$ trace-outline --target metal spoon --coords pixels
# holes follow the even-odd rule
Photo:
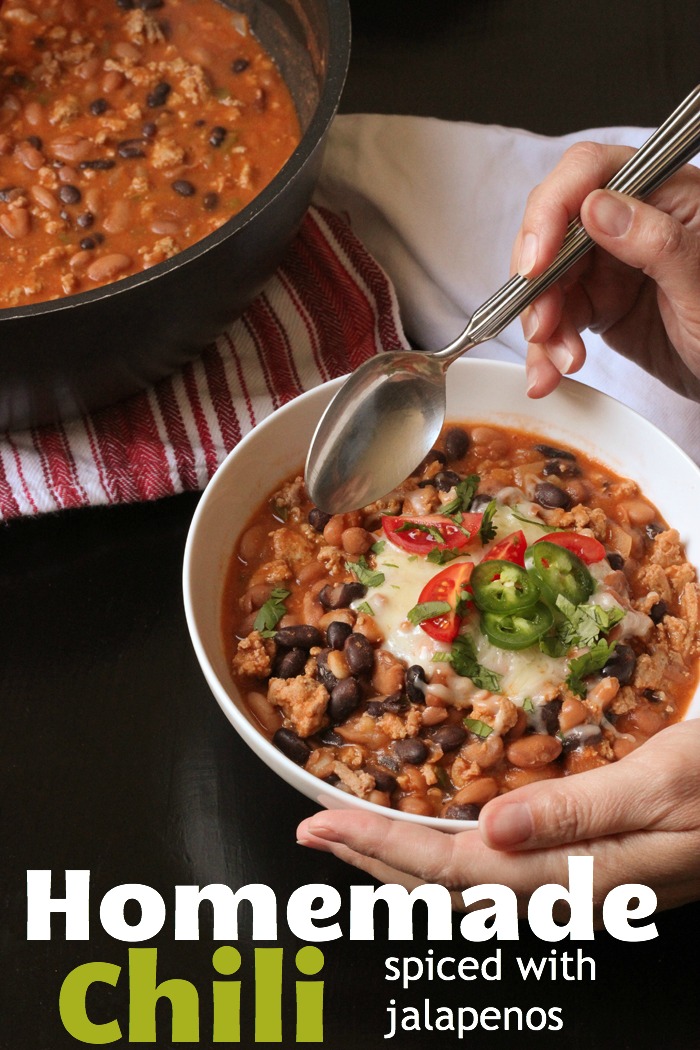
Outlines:
[[[306,484],[313,503],[328,513],[338,513],[367,505],[388,493],[409,475],[432,448],[444,421],[446,406],[446,369],[468,349],[496,336],[594,244],[577,218],[569,224],[565,240],[553,263],[540,276],[530,279],[516,275],[476,310],[462,334],[445,348],[433,352],[394,351],[382,353],[365,362],[350,376],[328,406],[315,431],[306,465]],[[616,174],[606,187],[642,199],[663,184],[677,169],[694,157],[700,147],[700,89],[699,85]]]

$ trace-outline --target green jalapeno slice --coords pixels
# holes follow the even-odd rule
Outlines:
[[[535,574],[540,583],[543,597],[554,604],[558,595],[562,595],[575,605],[583,604],[592,594],[595,587],[595,582],[587,567],[577,555],[566,548],[542,539],[528,547],[525,553],[525,564],[528,570]]]
[[[481,618],[481,629],[491,643],[500,648],[510,650],[518,650],[526,648],[534,644],[549,630],[553,623],[553,613],[542,601],[531,608],[505,615],[483,611]]]
[[[482,562],[475,566],[470,581],[470,586],[477,606],[482,612],[509,614],[528,609],[534,606],[541,597],[537,579],[515,563],[502,559],[490,559]]]

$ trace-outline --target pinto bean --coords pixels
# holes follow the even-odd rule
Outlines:
[[[246,699],[248,707],[254,716],[267,732],[274,733],[281,727],[282,721],[281,714],[278,708],[274,707],[265,695],[256,691],[248,693]]]
[[[24,238],[30,232],[31,226],[31,217],[27,208],[19,207],[21,208],[14,208],[0,215],[0,228],[9,238],[18,240]]]
[[[453,805],[473,804],[480,808],[496,796],[499,792],[499,786],[497,781],[490,777],[477,777],[469,782],[456,793],[452,800]]]
[[[398,801],[396,808],[403,812],[424,816],[431,816],[435,815],[435,810],[431,801],[426,797],[413,794],[404,796]]]
[[[559,717],[559,726],[562,733],[565,733],[575,726],[579,725],[585,721],[587,717],[587,711],[584,705],[578,700],[572,697],[569,697],[563,702]]]
[[[562,742],[558,738],[544,734],[530,734],[519,739],[508,745],[506,752],[506,757],[511,764],[519,768],[532,768],[547,765],[556,759],[562,752]]]
[[[374,672],[372,678],[372,687],[381,695],[390,695],[404,688],[405,678],[405,671],[402,662],[387,650],[379,650],[375,653],[374,666]]]
[[[131,257],[123,253],[110,253],[99,257],[91,264],[87,271],[87,275],[89,279],[95,282],[101,282],[110,280],[125,272],[131,265]]]
[[[341,535],[341,544],[346,553],[353,555],[361,555],[368,552],[374,543],[374,536],[364,528],[355,526],[355,527],[346,528]]]

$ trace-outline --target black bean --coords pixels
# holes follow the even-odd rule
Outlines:
[[[649,688],[648,688],[643,691],[644,698],[653,703],[658,703],[664,700],[664,696],[663,692]]]
[[[324,586],[317,597],[320,603],[326,610],[334,610],[348,607],[352,601],[364,597],[367,589],[365,585],[358,582],[351,582]]]
[[[227,134],[227,129],[220,125],[212,127],[209,137],[209,144],[215,147],[219,147],[223,142]]]
[[[400,690],[382,699],[375,699],[368,702],[367,707],[367,713],[376,718],[379,718],[388,713],[397,714],[402,712],[408,709],[410,705],[406,696]]]
[[[655,522],[645,525],[645,532],[648,538],[652,540],[656,538],[660,533],[664,532],[666,527],[658,523]]]
[[[448,470],[441,470],[432,478],[431,482],[438,491],[447,492],[459,483],[463,479],[456,472]]]
[[[194,195],[196,191],[195,187],[189,180],[181,179],[176,179],[171,184],[172,188],[175,192],[184,197],[188,197]]]
[[[472,500],[468,509],[473,512],[477,512],[483,510],[492,501],[492,497],[484,493],[477,493]]]
[[[115,160],[108,158],[99,158],[97,159],[80,161],[78,165],[79,169],[92,170],[111,170],[115,165]]]
[[[561,478],[569,478],[581,476],[581,470],[576,463],[566,462],[557,459],[548,461],[544,466],[542,472],[543,476],[553,476]]]
[[[669,611],[667,603],[662,599],[653,604],[650,610],[649,614],[653,622],[656,624],[660,623],[668,613]]]
[[[43,147],[43,140],[39,136],[33,135],[28,136],[26,141],[32,146],[36,149],[40,151]]]
[[[356,679],[349,677],[339,681],[332,689],[327,709],[327,713],[332,723],[337,724],[344,722],[358,707],[361,699],[361,689]]]
[[[636,664],[636,655],[633,649],[628,645],[621,643],[617,643],[612,655],[601,670],[602,677],[616,677],[619,681],[621,685],[629,684],[633,676]]]
[[[480,809],[476,804],[450,804],[443,812],[443,818],[450,819],[468,821],[474,821],[478,820]]]
[[[215,191],[211,191],[204,194],[202,199],[202,203],[205,210],[210,211],[214,210],[219,205],[219,196]]]
[[[80,190],[76,186],[69,184],[60,185],[58,192],[58,197],[63,203],[68,205],[78,203],[81,199],[82,195]]]
[[[417,738],[404,738],[406,739],[395,740],[392,745],[394,751],[401,762],[413,765],[420,765],[428,758],[428,749],[425,743],[421,740]]]
[[[155,10],[164,6],[164,0],[136,0],[135,6],[143,10]]]
[[[168,98],[172,90],[171,85],[165,81],[161,81],[147,94],[146,102],[149,108],[155,108],[164,105]]]
[[[378,757],[378,763],[395,773],[399,773],[401,768],[401,764],[396,756],[389,754],[383,754]]]
[[[534,449],[542,455],[549,459],[563,459],[571,461],[575,461],[576,457],[573,453],[567,450],[563,450],[547,444],[535,444]]]
[[[336,732],[330,728],[325,728],[318,736],[319,741],[326,746],[344,746],[347,742]]]
[[[467,731],[463,726],[456,724],[440,725],[432,731],[431,736],[432,740],[446,753],[458,749],[463,744],[467,737]]]
[[[276,633],[274,639],[278,645],[289,648],[299,648],[307,651],[316,646],[323,647],[323,636],[321,631],[314,626],[301,624],[303,625],[292,625],[280,628]]]
[[[99,98],[92,101],[89,106],[90,113],[93,115],[98,116],[104,113],[108,107],[108,103],[106,99],[103,98]]]
[[[132,10],[135,6],[134,0],[116,0],[116,4],[120,9],[125,10]]]
[[[534,497],[535,501],[541,506],[547,508],[559,508],[565,510],[569,510],[572,504],[572,500],[569,494],[563,489],[550,482],[540,482],[535,486]]]
[[[606,554],[607,559],[612,569],[617,571],[624,569],[625,560],[619,552],[613,551],[607,551]]]
[[[333,620],[329,625],[326,631],[327,644],[333,649],[338,650],[342,650],[348,637],[352,632],[352,627],[343,621],[337,620]]]
[[[422,665],[412,665],[407,669],[405,677],[405,687],[409,700],[415,703],[425,703],[425,690],[421,687],[427,684],[426,676]]]
[[[449,427],[445,434],[444,441],[445,452],[449,460],[457,460],[461,459],[466,455],[470,443],[469,436],[466,431],[459,427]]]
[[[157,127],[156,123],[152,121],[149,121],[144,123],[142,127],[142,137],[148,139],[154,138],[157,133]]]
[[[77,217],[76,222],[77,226],[83,229],[89,228],[93,225],[95,218],[92,212],[86,211]]]
[[[539,710],[544,730],[551,735],[555,735],[559,729],[559,716],[562,705],[562,699],[553,699],[540,706]]]
[[[602,739],[602,732],[599,726],[591,724],[585,723],[574,727],[562,735],[562,751],[566,754],[581,747],[597,745]]]
[[[327,664],[327,660],[330,650],[325,649],[316,654],[317,668],[316,676],[318,680],[330,693],[338,683],[339,679],[330,671]]]
[[[233,72],[238,74],[244,71],[249,67],[250,63],[248,59],[243,57],[239,57],[234,60],[231,65],[231,68]]]
[[[146,153],[144,148],[142,139],[130,139],[121,141],[117,148],[118,155],[125,159],[131,159],[145,157]]]
[[[20,196],[23,192],[17,187],[11,186],[7,186],[0,189],[0,201],[7,202],[13,200],[15,197]]]
[[[273,676],[284,679],[295,678],[303,674],[308,656],[308,652],[301,648],[292,648],[285,650],[281,650],[276,656],[273,666]]]
[[[330,521],[331,515],[316,507],[312,507],[308,515],[308,522],[317,532],[322,533],[325,527],[328,523]]]
[[[379,790],[384,792],[391,793],[395,790],[397,782],[395,777],[386,770],[372,767],[366,770],[375,778],[375,787]]]
[[[26,74],[16,69],[9,77],[11,83],[15,86],[26,88],[31,85],[31,80]]]
[[[82,239],[79,243],[80,248],[85,251],[86,250],[93,250],[97,244],[96,240],[92,237],[89,236]]]
[[[274,733],[272,740],[273,744],[284,754],[295,763],[299,765],[304,765],[311,754],[311,749],[307,743],[303,740],[292,730],[285,728],[281,728]]]
[[[344,653],[348,667],[352,674],[370,673],[374,667],[374,651],[371,644],[364,635],[353,632],[347,639],[344,646]]]

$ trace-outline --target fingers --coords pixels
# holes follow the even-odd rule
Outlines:
[[[590,192],[605,184],[634,151],[626,147],[606,147],[590,142],[576,144],[566,151],[555,169],[530,193],[522,223],[513,251],[514,270],[523,276],[532,277],[542,272],[552,261],[564,238],[569,221],[577,215],[582,202]]]
[[[582,219],[589,233],[597,243],[617,259],[644,272],[651,277],[675,304],[686,304],[691,308],[697,301],[697,290],[700,277],[700,242],[696,234],[689,231],[678,219],[649,205],[617,193],[601,190],[590,194],[583,204]]]
[[[558,324],[543,341],[533,342],[529,344],[526,364],[528,397],[537,398],[542,397],[552,392],[558,384],[562,376],[574,373],[581,368],[585,360],[585,346],[578,329],[568,311],[565,311]],[[542,330],[538,328],[538,336]]]

